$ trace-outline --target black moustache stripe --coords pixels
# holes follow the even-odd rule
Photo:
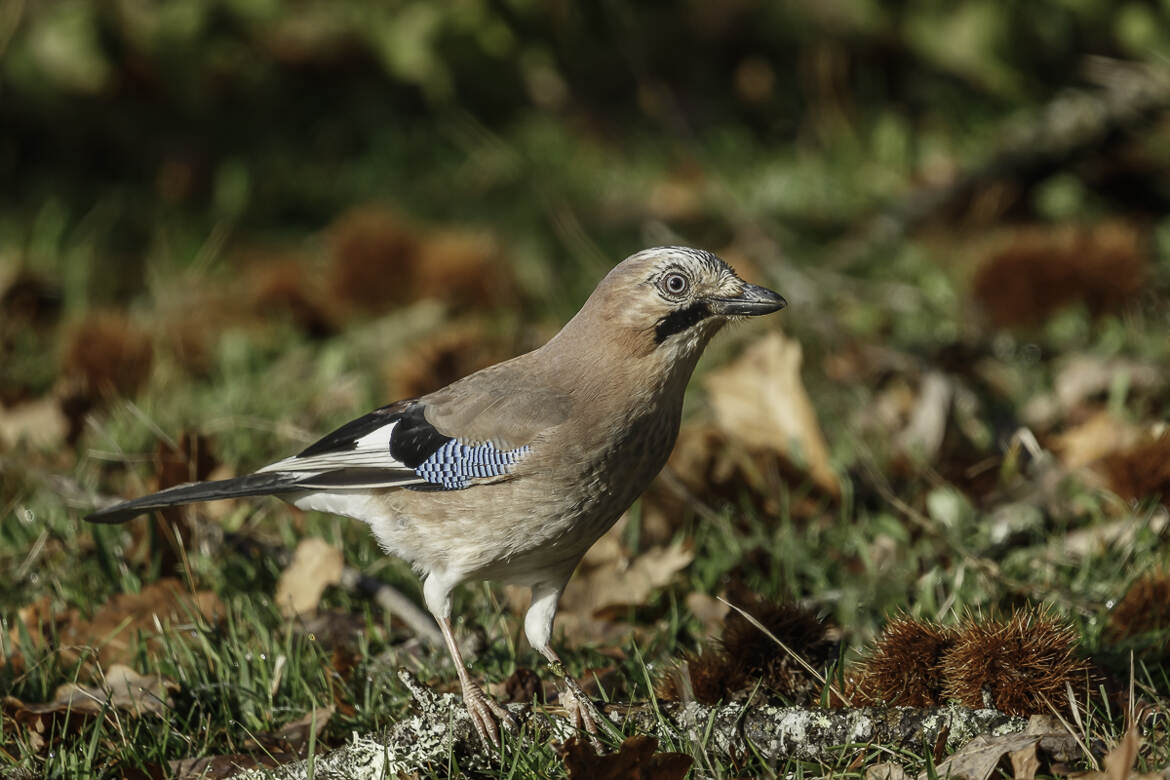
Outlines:
[[[655,330],[655,337],[656,343],[660,344],[671,336],[687,330],[713,314],[705,302],[696,302],[684,308],[673,311],[658,321]]]

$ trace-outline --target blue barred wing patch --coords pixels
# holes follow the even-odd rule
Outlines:
[[[498,448],[490,443],[468,445],[451,438],[415,468],[415,472],[428,482],[446,489],[460,489],[468,487],[473,479],[508,475],[516,463],[531,450],[529,446],[508,450]]]

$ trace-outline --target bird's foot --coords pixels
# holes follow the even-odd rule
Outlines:
[[[560,703],[565,710],[574,726],[587,734],[590,744],[596,753],[601,754],[603,750],[599,737],[599,730],[605,718],[574,679],[566,675],[561,678],[563,686],[560,696]]]
[[[477,687],[469,687],[464,690],[464,702],[472,721],[475,731],[485,746],[497,749],[501,747],[499,728],[500,724],[511,733],[519,730],[519,723],[511,713]]]

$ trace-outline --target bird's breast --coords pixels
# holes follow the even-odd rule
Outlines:
[[[576,434],[563,433],[533,442],[531,450],[508,480],[451,491],[391,491],[384,495],[385,515],[371,524],[386,550],[409,560],[421,571],[440,569],[459,573],[459,579],[485,579],[529,585],[570,573],[583,554],[617,519],[644,490],[666,462],[678,433],[679,409],[656,407],[649,413],[631,414],[579,429]]]
[[[666,463],[678,434],[679,414],[675,411],[658,409],[653,413],[630,416],[614,425],[608,436],[579,459],[579,472],[573,480],[579,485],[578,500],[567,510],[564,522],[572,527],[572,532],[585,546],[582,552],[607,530],[646,488]]]

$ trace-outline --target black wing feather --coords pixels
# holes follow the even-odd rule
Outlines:
[[[441,433],[425,418],[423,404],[413,400],[398,402],[379,409],[345,424],[308,447],[297,455],[296,459],[306,458],[355,450],[360,439],[388,425],[395,424],[389,440],[388,456],[409,468],[414,469],[425,461],[452,438]]]
[[[299,490],[298,482],[306,475],[274,472],[254,474],[230,479],[181,485],[114,505],[94,512],[86,516],[87,521],[101,523],[120,523],[153,509],[196,502],[232,498],[280,494]]]
[[[389,449],[390,455],[410,468],[415,469],[453,438],[440,433],[424,416],[424,405],[415,403],[408,411],[401,414],[398,422],[391,435]]]
[[[397,402],[397,403],[382,407],[346,423],[300,452],[296,457],[305,458],[329,453],[350,451],[356,448],[358,440],[384,426],[394,422],[402,416],[403,411],[411,406],[413,402]]]

